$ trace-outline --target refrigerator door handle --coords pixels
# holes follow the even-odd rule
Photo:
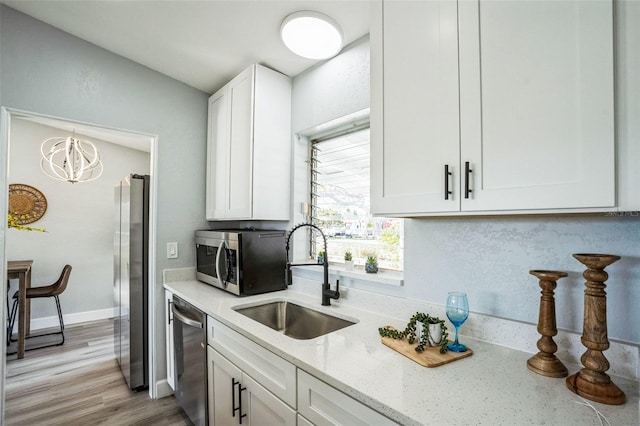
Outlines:
[[[175,304],[171,305],[173,315],[175,320],[176,319],[187,325],[198,328],[204,328],[204,324],[201,322],[193,319],[188,316],[177,308]]]

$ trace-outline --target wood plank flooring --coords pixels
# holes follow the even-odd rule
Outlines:
[[[58,425],[72,426],[101,425],[173,425],[178,426],[191,424],[173,396],[151,401],[147,391],[133,392],[129,390],[115,360],[113,348],[113,320],[104,320],[65,327],[66,340],[63,346],[45,348],[27,352],[25,358],[18,360],[15,355],[7,355],[6,375],[5,425],[53,426]],[[29,345],[40,339],[59,339],[60,335],[26,340]]]

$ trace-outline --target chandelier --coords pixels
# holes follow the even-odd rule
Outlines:
[[[41,148],[42,157],[40,166],[43,172],[52,178],[73,183],[80,182],[88,182],[96,179],[103,173],[103,167],[98,150],[93,143],[86,140],[76,139],[74,131],[74,135],[70,137],[55,137],[47,139],[42,143]]]

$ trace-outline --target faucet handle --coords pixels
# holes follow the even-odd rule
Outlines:
[[[333,299],[336,300],[340,298],[339,287],[339,280],[336,280],[336,289],[334,290],[330,290],[330,289],[326,291],[327,296],[328,296]]]
[[[286,286],[291,286],[292,284],[292,274],[290,261],[286,263],[285,272],[285,282]]]

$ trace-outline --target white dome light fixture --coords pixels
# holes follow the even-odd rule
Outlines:
[[[103,166],[100,159],[100,155],[94,144],[86,140],[77,139],[74,132],[74,137],[55,137],[47,139],[41,145],[41,170],[50,177],[54,179],[71,182],[71,183],[92,181],[100,177],[103,171]]]
[[[287,16],[281,26],[281,37],[284,43],[291,51],[300,56],[311,59],[326,59],[336,55],[341,50],[343,41],[343,35],[336,21],[328,16],[318,12],[310,11],[299,11]]]

